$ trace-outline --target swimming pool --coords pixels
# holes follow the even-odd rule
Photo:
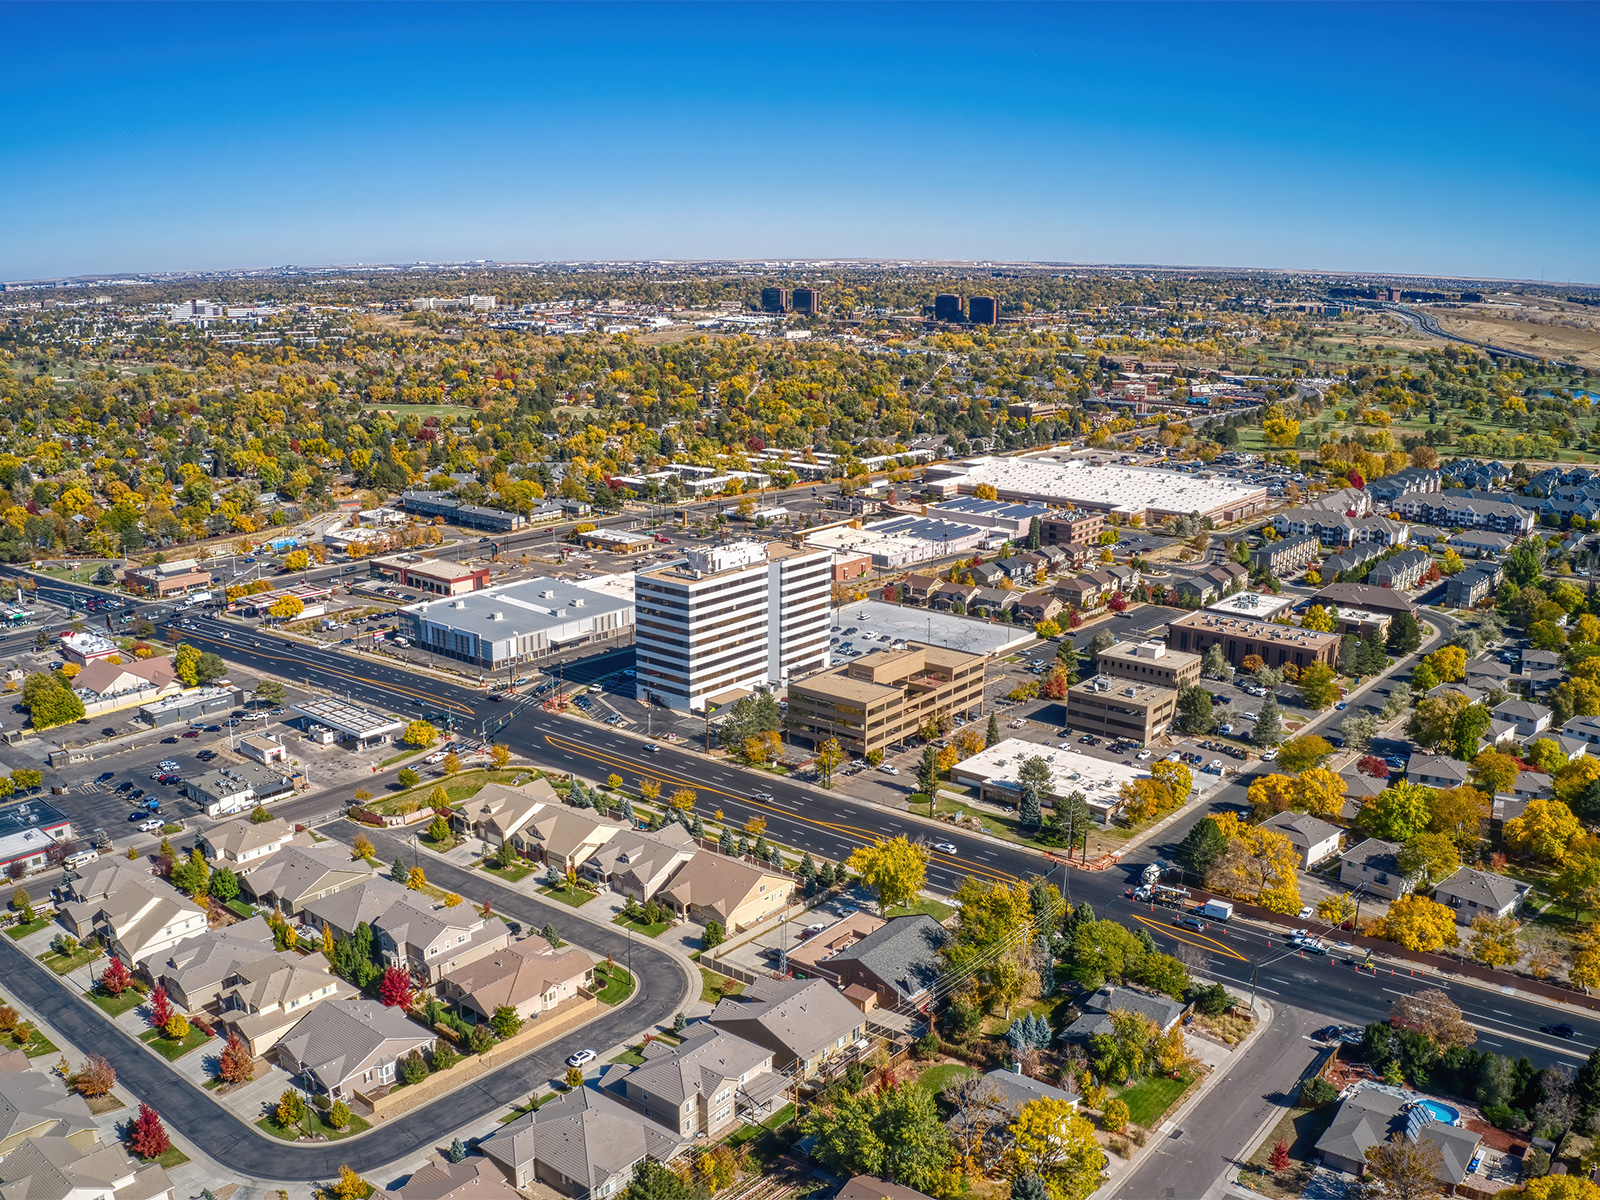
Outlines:
[[[1460,1112],[1452,1107],[1433,1100],[1424,1099],[1417,1101],[1419,1105],[1429,1112],[1435,1121],[1446,1124],[1455,1125],[1460,1119]]]

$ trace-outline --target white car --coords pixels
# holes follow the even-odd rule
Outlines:
[[[155,818],[151,818],[140,823],[137,828],[141,832],[151,832],[158,831],[162,826],[161,820]]]
[[[1141,761],[1147,760],[1152,757],[1152,752],[1148,750],[1140,750],[1135,757]]]
[[[1166,756],[1163,761],[1174,763],[1182,762],[1182,753],[1178,751],[1174,751]]]
[[[583,1049],[568,1057],[565,1061],[567,1066],[571,1067],[580,1068],[593,1061],[597,1058],[597,1052],[592,1049]]]
[[[1241,714],[1242,719],[1250,721],[1255,721],[1259,719],[1259,714],[1255,712],[1245,712]]]
[[[890,775],[899,775],[899,769],[891,764],[881,764],[878,769],[881,772]]]
[[[958,849],[954,844],[946,842],[940,842],[931,844],[931,849],[938,852],[950,855],[954,855],[958,853]]]
[[[1264,761],[1272,761],[1276,760],[1279,754],[1278,748],[1274,747],[1262,753],[1261,758]]]
[[[1207,766],[1207,770],[1213,773],[1221,774],[1224,765],[1221,759],[1213,759]]]

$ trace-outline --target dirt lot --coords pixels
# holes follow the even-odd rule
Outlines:
[[[1447,309],[1432,309],[1442,328],[1453,333],[1527,352],[1565,359],[1591,367],[1600,367],[1600,330],[1563,324],[1545,324],[1496,316],[1486,313]],[[1576,321],[1585,321],[1584,316],[1566,318]]]

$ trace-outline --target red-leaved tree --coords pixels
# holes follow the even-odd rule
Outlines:
[[[247,1082],[253,1080],[254,1068],[254,1060],[248,1048],[237,1033],[230,1033],[226,1044],[219,1057],[218,1074],[223,1081],[229,1083]]]
[[[128,968],[117,955],[112,957],[100,975],[100,988],[106,994],[113,997],[120,996],[131,984],[131,974]]]
[[[1269,1157],[1269,1166],[1275,1173],[1281,1173],[1287,1169],[1290,1162],[1288,1144],[1281,1138],[1275,1142]]]
[[[1384,760],[1374,755],[1365,755],[1357,761],[1357,770],[1361,773],[1375,779],[1387,779],[1390,774],[1390,770]]]
[[[386,1006],[401,1007],[409,1007],[413,996],[412,982],[408,972],[399,967],[390,967],[385,969],[380,983],[379,994],[381,1002]]]
[[[1121,613],[1127,608],[1128,602],[1122,591],[1116,591],[1108,600],[1108,607],[1114,612]]]
[[[1365,485],[1365,480],[1361,473],[1355,470],[1351,470],[1347,474],[1350,486],[1356,489],[1363,489]]]
[[[157,1112],[147,1104],[141,1102],[138,1113],[129,1130],[128,1140],[130,1148],[135,1155],[147,1160],[158,1158],[173,1146]]]
[[[163,987],[157,986],[151,994],[149,1009],[150,1022],[153,1027],[164,1028],[175,1011]]]

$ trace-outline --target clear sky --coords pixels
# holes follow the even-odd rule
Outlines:
[[[1593,5],[989,5],[378,5],[6,5],[0,19],[10,51],[0,78],[0,278],[269,265],[479,259],[898,257],[1240,265],[1600,281],[1600,9]]]

